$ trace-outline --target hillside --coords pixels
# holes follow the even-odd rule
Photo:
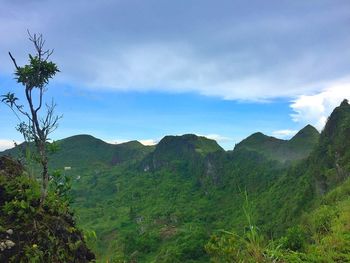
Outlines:
[[[0,262],[89,262],[95,259],[94,255],[87,247],[82,233],[77,227],[68,206],[67,202],[63,199],[52,188],[43,206],[39,205],[40,195],[40,186],[34,178],[29,177],[21,164],[7,157],[0,157]]]
[[[212,235],[221,229],[231,230],[240,235],[244,235],[248,226],[244,208],[246,193],[251,207],[251,220],[258,228],[265,244],[270,246],[268,238],[288,240],[295,227],[308,227],[306,233],[308,241],[303,243],[303,250],[297,250],[299,263],[304,258],[321,258],[323,253],[318,253],[325,243],[319,243],[336,237],[330,232],[319,234],[314,228],[317,222],[312,221],[315,215],[322,212],[324,202],[334,195],[341,195],[341,203],[333,202],[341,218],[347,219],[348,192],[346,187],[350,172],[350,106],[345,100],[330,116],[324,129],[320,135],[316,129],[309,125],[302,129],[291,140],[281,140],[258,133],[252,135],[237,145],[233,151],[224,151],[215,141],[191,134],[180,136],[166,136],[154,147],[147,147],[135,142],[117,145],[110,145],[92,137],[84,135],[71,137],[58,142],[60,150],[54,154],[52,164],[57,167],[73,166],[66,174],[74,179],[71,194],[78,224],[84,229],[96,231],[97,241],[89,240],[90,246],[102,262],[108,260],[134,262],[207,262],[211,259],[215,261],[217,255],[222,256],[220,250],[205,249]],[[347,248],[347,225],[331,217],[331,224],[344,239],[341,244]],[[291,249],[282,251],[278,262],[290,261]]]
[[[134,141],[118,144],[109,144],[103,141],[88,135],[77,135],[56,142],[57,143],[59,150],[51,156],[52,166],[57,168],[66,166],[82,168],[101,166],[101,165],[108,166],[114,166],[130,160],[139,160],[154,149],[152,146],[143,146],[139,141]]]
[[[246,221],[242,208],[244,201],[243,191],[247,191],[253,210],[254,221],[265,235],[278,237],[283,235],[288,228],[301,222],[303,212],[316,208],[322,193],[317,191],[319,183],[317,179],[316,166],[323,162],[324,155],[320,156],[318,151],[323,148],[332,149],[336,140],[325,140],[329,136],[328,128],[323,132],[318,144],[319,134],[310,126],[306,126],[289,141],[283,142],[284,147],[294,152],[285,156],[293,157],[294,163],[287,166],[269,155],[249,148],[239,147],[233,151],[225,152],[211,143],[207,145],[201,151],[196,150],[195,144],[196,138],[192,136],[170,136],[163,139],[150,154],[139,164],[127,164],[102,171],[97,176],[92,173],[87,173],[76,188],[76,207],[82,226],[95,229],[99,236],[98,242],[93,245],[100,258],[115,258],[145,262],[208,262],[209,258],[204,248],[212,233],[219,229],[233,229],[242,234]],[[347,109],[349,104],[344,104],[331,115],[329,121],[337,132],[333,131],[332,137],[345,141],[350,133],[344,127],[349,124]],[[306,151],[311,152],[310,157],[299,161],[295,160],[305,155]],[[268,138],[268,143],[277,144],[281,143],[278,139]],[[94,185],[88,192],[78,191],[89,186],[94,181]],[[337,164],[333,162],[325,173],[337,168]],[[259,134],[252,137],[261,138],[266,139],[264,135]],[[350,160],[348,159],[342,162],[348,165]],[[342,151],[345,157],[349,151]],[[109,247],[104,246],[108,240]],[[342,112],[339,118],[337,112]],[[202,151],[206,154],[196,154]],[[106,204],[100,204],[103,199]]]
[[[179,162],[183,161],[190,165],[199,161],[204,157],[210,153],[219,152],[224,150],[218,145],[216,141],[208,139],[204,137],[191,134],[187,134],[180,136],[166,136],[156,145],[155,150],[146,157],[143,162],[143,168],[145,171],[152,170],[156,170],[168,166],[176,166]]]
[[[317,144],[320,136],[317,130],[311,125],[308,125],[298,132],[294,137],[289,140],[283,140],[279,139],[269,136],[267,136],[259,132],[253,134],[235,146],[235,150],[246,149],[244,150],[254,151],[264,155],[269,158],[283,162],[289,161],[293,161],[302,159],[308,156],[313,149]]]
[[[141,159],[154,150],[154,146],[145,146],[137,141],[131,141],[119,144],[110,144],[105,142],[90,135],[76,135],[55,142],[57,150],[50,154],[50,165],[51,169],[62,169],[65,167],[70,167],[74,170],[101,167],[109,167],[117,165],[130,160],[136,161]],[[16,147],[0,153],[0,155],[19,156],[25,161],[26,144],[24,143]]]

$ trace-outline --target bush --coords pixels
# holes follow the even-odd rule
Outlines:
[[[286,235],[283,239],[283,248],[292,250],[293,251],[303,251],[305,247],[306,239],[306,234],[304,230],[299,226],[295,226],[293,227],[288,229]]]

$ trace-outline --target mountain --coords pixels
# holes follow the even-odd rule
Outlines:
[[[253,223],[264,237],[262,243],[267,242],[271,238],[279,242],[274,255],[285,255],[294,257],[296,262],[320,262],[321,257],[340,262],[346,262],[344,254],[350,246],[345,242],[349,232],[346,223],[334,216],[335,212],[345,221],[349,206],[350,146],[350,105],[345,101],[332,112],[323,131],[319,134],[315,128],[309,125],[305,127],[289,140],[280,140],[257,132],[239,143],[233,151],[225,151],[214,141],[197,135],[165,136],[155,147],[146,147],[135,141],[118,145],[111,145],[87,135],[74,136],[58,142],[60,150],[52,156],[52,165],[57,167],[72,166],[72,170],[65,173],[73,178],[72,195],[72,206],[78,216],[77,221],[81,228],[95,231],[98,239],[88,242],[100,261],[153,262],[208,262],[211,256],[204,248],[214,233],[223,233],[222,229],[237,233],[235,237],[245,234]],[[288,240],[297,240],[305,244],[303,251],[294,251],[296,246],[288,246],[287,250],[282,249]],[[324,255],[319,251],[327,246],[319,243],[319,237],[328,245],[332,244],[333,254]],[[307,228],[307,236],[303,242],[299,232],[293,232],[295,227]],[[216,251],[234,251],[231,247],[221,250],[221,241],[213,244]],[[247,223],[247,198],[249,202],[250,224]],[[293,262],[289,258],[274,262]],[[322,232],[325,225],[329,232]],[[262,256],[270,255],[265,251]],[[335,227],[330,232],[329,227]],[[333,243],[326,238],[332,238]]]
[[[89,135],[77,135],[56,142],[57,143],[59,150],[50,157],[53,161],[52,166],[57,168],[66,166],[75,167],[84,167],[104,165],[111,166],[120,164],[126,161],[142,159],[145,155],[153,150],[153,146],[143,146],[139,141],[134,141],[118,144],[110,144]]]
[[[335,108],[329,118],[321,135],[319,144],[316,148],[314,154],[310,158],[310,167],[312,168],[316,186],[316,192],[323,193],[342,182],[350,176],[349,169],[350,171],[350,150],[350,106],[347,100],[344,100],[339,107]]]
[[[304,158],[308,156],[318,142],[319,138],[319,133],[312,125],[308,125],[298,132],[294,137],[289,140],[283,140],[262,134],[263,133],[259,132],[253,134],[236,145],[234,150],[239,150],[243,149],[257,152],[264,155],[268,158],[282,162],[299,160]]]
[[[266,222],[262,223],[268,231],[278,230],[282,224],[285,227],[290,226],[305,211],[312,208],[315,202],[328,192],[341,184],[350,177],[350,143],[348,138],[350,138],[350,106],[346,100],[340,106],[334,109],[327,122],[314,149],[307,158],[288,168],[282,176],[270,187],[269,191],[260,196],[258,208],[261,212],[261,218],[266,218]],[[286,224],[279,221],[290,222]],[[277,206],[281,209],[276,210]]]
[[[59,149],[50,155],[50,167],[53,169],[63,169],[63,167],[70,167],[73,169],[85,169],[90,167],[111,166],[118,165],[131,160],[137,161],[141,159],[149,153],[153,151],[154,147],[152,146],[145,146],[137,141],[131,141],[119,144],[110,144],[105,142],[90,135],[76,135],[55,142],[56,146]],[[0,153],[0,155],[23,156],[25,151],[26,144],[25,143],[13,148]]]
[[[143,165],[143,169],[147,170],[151,169],[154,170],[158,168],[171,165],[175,165],[179,160],[188,162],[189,163],[194,163],[198,161],[210,153],[213,153],[218,151],[220,152],[224,151],[217,143],[215,140],[212,140],[205,137],[199,136],[192,134],[186,134],[181,136],[165,136],[156,146],[154,151],[144,160]]]

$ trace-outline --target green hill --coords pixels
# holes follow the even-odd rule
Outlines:
[[[259,132],[253,134],[235,146],[235,150],[245,149],[250,151],[254,151],[264,155],[268,158],[282,162],[299,160],[307,157],[316,145],[319,139],[319,133],[312,125],[308,125],[298,132],[294,137],[289,140],[283,140],[272,137],[271,136],[267,136]]]
[[[156,145],[155,150],[143,161],[144,170],[148,170],[150,169],[154,170],[166,166],[175,165],[182,161],[190,164],[195,163],[210,153],[224,150],[218,145],[216,141],[208,139],[204,137],[191,134],[187,134],[180,136],[166,136]]]
[[[154,147],[142,145],[139,141],[134,141],[118,144],[109,144],[103,141],[88,135],[77,135],[56,142],[57,143],[59,150],[51,156],[52,166],[57,168],[66,166],[83,168],[101,166],[101,165],[110,166],[117,165],[130,160],[139,160],[154,149],[152,148]]]
[[[281,140],[258,133],[252,135],[237,145],[233,151],[224,151],[215,141],[195,135],[166,136],[154,147],[146,147],[135,141],[118,145],[111,145],[90,136],[83,135],[71,137],[58,142],[60,150],[52,156],[52,167],[73,166],[65,175],[73,177],[72,200],[78,224],[84,229],[94,230],[98,236],[95,241],[90,240],[89,244],[101,262],[108,260],[114,262],[207,262],[215,257],[212,250],[204,251],[212,235],[221,229],[232,230],[239,236],[246,234],[249,227],[243,207],[247,193],[251,209],[251,220],[265,238],[261,242],[270,248],[261,255],[266,256],[274,245],[270,238],[283,241],[275,261],[267,259],[261,262],[317,262],[323,256],[320,251],[330,244],[331,240],[339,241],[341,245],[333,244],[339,257],[348,251],[348,225],[342,221],[348,218],[348,180],[350,172],[350,106],[345,100],[330,116],[321,135],[309,124],[289,140]],[[303,241],[303,250],[294,251],[295,247],[290,245],[293,235],[299,236],[294,227],[304,228],[307,241]],[[333,232],[320,233],[314,219],[319,217],[325,221]],[[334,212],[322,209],[325,201],[334,198]],[[329,262],[335,259],[328,248]],[[332,215],[327,220],[328,212]],[[234,251],[230,246],[227,251]],[[242,247],[240,251],[247,251]]]
[[[122,164],[123,163],[131,160],[136,161],[141,159],[154,150],[154,146],[145,146],[137,141],[131,141],[119,144],[110,144],[105,142],[90,135],[77,135],[70,137],[55,142],[57,146],[58,150],[51,154],[50,159],[50,165],[51,169],[62,169],[65,167],[70,167],[73,169],[93,169],[97,167],[109,167]],[[21,156],[25,162],[25,152],[26,144],[24,143],[17,147],[7,150],[0,154],[0,155]]]

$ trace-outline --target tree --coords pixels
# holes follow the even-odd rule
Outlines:
[[[58,121],[63,116],[57,116],[54,112],[56,105],[52,99],[51,104],[45,103],[46,111],[42,111],[44,103],[43,98],[50,80],[52,79],[59,70],[56,64],[48,60],[53,53],[53,50],[44,50],[45,41],[40,33],[32,35],[28,30],[29,40],[34,45],[35,51],[34,55],[29,54],[29,63],[23,66],[19,66],[11,53],[9,55],[15,67],[15,78],[17,82],[23,85],[26,105],[21,104],[15,94],[10,92],[2,96],[2,102],[9,106],[20,122],[16,128],[23,136],[26,142],[34,142],[35,148],[38,155],[37,159],[42,169],[42,178],[41,203],[46,199],[49,180],[48,163],[48,153],[47,144],[49,139],[48,137],[58,126]],[[20,118],[23,117],[25,121]]]

